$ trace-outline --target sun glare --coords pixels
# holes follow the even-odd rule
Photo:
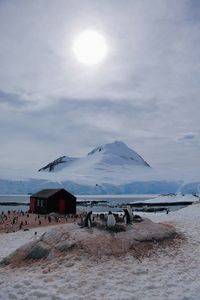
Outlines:
[[[73,50],[79,62],[89,66],[97,64],[101,62],[106,56],[108,51],[105,39],[102,35],[97,32],[93,30],[86,30],[79,34],[81,35],[76,37],[73,46]]]

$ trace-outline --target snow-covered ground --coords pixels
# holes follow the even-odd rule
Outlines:
[[[200,267],[200,204],[194,204],[181,210],[168,214],[142,214],[157,222],[166,222],[175,225],[178,230],[185,234],[186,240],[183,240],[179,246],[175,245],[157,249],[151,255],[139,260],[128,254],[124,256],[107,258],[103,257],[97,260],[81,257],[68,256],[67,259],[53,260],[46,264],[34,265],[12,270],[7,267],[0,269],[0,299],[97,299],[186,299],[195,300],[199,299],[200,291],[199,277]],[[8,254],[21,244],[33,238],[35,229],[33,231],[1,235],[0,257],[4,257],[6,253]],[[40,233],[47,228],[40,229]]]

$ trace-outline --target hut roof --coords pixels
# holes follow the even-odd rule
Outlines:
[[[37,198],[48,198],[61,191],[63,191],[68,194],[74,197],[71,193],[68,192],[64,189],[44,189],[36,193],[32,194],[31,198],[32,197]]]

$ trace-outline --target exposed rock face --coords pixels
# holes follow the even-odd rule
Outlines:
[[[70,252],[75,251],[76,255],[104,256],[105,255],[118,255],[125,254],[136,246],[139,245],[145,245],[145,242],[151,242],[174,238],[176,234],[175,228],[171,226],[152,222],[148,219],[144,219],[142,223],[136,223],[126,226],[122,231],[116,232],[95,227],[90,229],[86,228],[81,228],[75,224],[67,224],[59,226],[44,234],[37,240],[31,242],[21,247],[2,261],[0,266],[9,265],[19,265],[24,262],[42,259],[52,259],[62,254],[66,255]]]
[[[48,164],[42,168],[37,171],[41,172],[39,171],[44,171],[46,170],[50,172],[53,171],[56,166],[62,164],[68,165],[72,162],[76,160],[76,158],[64,156],[62,156],[58,158]]]

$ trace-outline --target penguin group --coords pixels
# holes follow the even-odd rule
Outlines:
[[[134,216],[132,210],[130,206],[128,206],[124,209],[124,213],[123,220],[126,225],[131,224],[132,220],[133,222]],[[107,217],[106,226],[107,228],[111,228],[115,227],[116,223],[116,221],[115,217],[111,211],[109,211]],[[89,211],[86,216],[83,222],[82,223],[82,227],[84,227],[91,228],[93,224],[92,223],[91,215],[92,217],[92,211]]]
[[[122,209],[124,210],[124,214],[123,219],[125,224],[128,225],[126,224],[131,224],[132,220],[133,222],[134,217],[131,207],[128,205],[126,209]],[[113,212],[109,211],[107,221],[107,227],[110,228],[115,226],[116,225],[116,221],[115,216],[111,213]]]

